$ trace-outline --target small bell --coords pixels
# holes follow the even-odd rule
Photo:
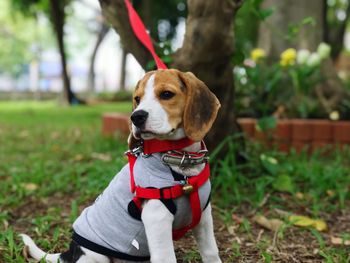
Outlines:
[[[182,189],[184,190],[182,191],[186,194],[190,194],[193,190],[193,186],[189,184],[185,184]]]

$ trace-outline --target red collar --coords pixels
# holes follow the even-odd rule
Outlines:
[[[143,153],[146,154],[150,154],[160,152],[164,152],[172,150],[180,150],[193,144],[195,142],[190,139],[188,137],[178,140],[160,140],[156,139],[146,140],[143,141]]]

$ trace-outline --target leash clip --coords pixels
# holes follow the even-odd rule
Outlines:
[[[125,152],[125,155],[132,154],[130,155],[138,156],[138,155],[143,153],[143,146],[138,146],[138,147],[131,149]]]

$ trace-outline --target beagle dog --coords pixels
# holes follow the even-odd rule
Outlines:
[[[39,248],[29,236],[21,234],[25,246],[24,251],[32,258],[49,262],[84,263],[139,262],[166,263],[174,263],[176,260],[173,243],[174,231],[180,228],[192,228],[203,262],[208,263],[221,263],[214,235],[210,201],[210,182],[207,178],[193,190],[193,185],[187,183],[203,174],[208,165],[204,156],[205,146],[202,140],[213,124],[220,106],[219,101],[203,82],[190,72],[184,73],[174,69],[167,69],[148,72],[137,84],[133,98],[133,111],[131,117],[131,134],[128,138],[131,160],[114,178],[92,205],[86,208],[73,224],[73,235],[69,250],[63,253],[47,254]],[[147,197],[135,198],[140,191],[146,193],[164,190],[180,190],[179,198],[167,199],[161,193],[159,198]],[[155,141],[162,146],[165,142],[172,147],[148,153],[142,148]],[[199,209],[201,216],[195,215],[194,206]]]

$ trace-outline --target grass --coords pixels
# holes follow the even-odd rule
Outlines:
[[[306,153],[296,153],[284,154],[250,143],[244,153],[233,137],[224,142],[229,148],[229,152],[224,159],[217,161],[215,156],[220,147],[212,153],[213,189],[213,203],[217,237],[222,257],[224,262],[293,262],[294,257],[301,262],[350,262],[350,246],[333,244],[329,241],[331,236],[343,237],[345,241],[350,239],[349,187],[350,183],[350,150],[316,153],[309,157]],[[115,137],[106,139],[100,135],[102,113],[112,111],[129,112],[130,103],[103,104],[92,106],[62,107],[53,102],[0,102],[0,262],[25,262],[22,253],[22,246],[17,233],[24,232],[33,236],[38,244],[46,251],[59,251],[68,246],[71,224],[84,206],[88,205],[106,186],[112,178],[126,162],[123,153],[126,148],[126,142]],[[281,215],[281,211],[285,213],[295,213],[326,220],[329,232],[319,232],[312,228],[298,228],[287,222],[285,214]],[[199,256],[191,238],[187,237],[175,245],[181,262],[199,262]],[[262,214],[269,218],[280,218],[284,223],[283,227],[276,233],[263,228],[252,219],[254,214]],[[237,163],[234,154],[238,150],[246,161]]]
[[[112,138],[104,138],[100,136],[101,124],[101,113],[108,111],[128,112],[130,108],[130,103],[106,104],[91,107],[79,106],[70,108],[57,106],[55,102],[0,102],[0,177],[0,262],[22,262],[21,247],[17,237],[18,230],[28,232],[39,237],[38,243],[47,249],[52,249],[52,243],[55,244],[61,236],[69,236],[70,225],[78,213],[78,207],[90,201],[105,188],[108,183],[125,162],[123,155],[126,145],[125,141],[120,142]],[[45,236],[54,236],[53,240],[48,241]]]
[[[218,201],[221,207],[230,207],[230,204],[245,204],[256,208],[262,202],[267,195],[271,195],[273,200],[272,205],[277,206],[286,206],[284,200],[277,195],[283,193],[287,194],[287,202],[291,201],[301,206],[309,206],[313,215],[316,216],[322,211],[332,212],[342,210],[346,208],[347,200],[350,200],[350,147],[345,147],[341,150],[337,149],[324,152],[317,151],[310,156],[306,150],[300,153],[292,151],[288,154],[266,149],[260,145],[250,143],[244,152],[235,141],[235,137],[226,139],[225,145],[229,145],[229,154],[222,160],[214,161],[213,169],[214,173],[218,175],[214,183],[214,188],[220,191],[221,195]],[[234,152],[239,152],[245,158],[244,162],[237,163]]]

